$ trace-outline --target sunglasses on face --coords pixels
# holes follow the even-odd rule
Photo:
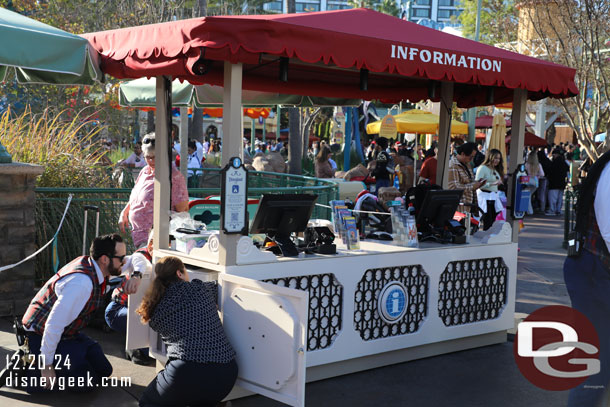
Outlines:
[[[149,144],[153,146],[155,145],[155,139],[153,139],[147,138],[142,141],[143,144],[147,144],[147,145]]]
[[[114,258],[118,259],[121,263],[123,262],[125,257],[126,257],[126,255],[120,256],[116,256],[112,255],[114,256],[109,256],[110,258]]]

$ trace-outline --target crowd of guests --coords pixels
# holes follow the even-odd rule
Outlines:
[[[489,228],[503,209],[508,176],[505,172],[505,163],[509,161],[498,149],[487,149],[481,144],[455,139],[450,143],[450,160],[448,164],[448,189],[463,189],[463,206],[458,207],[460,211],[469,212],[482,221],[484,230]],[[584,153],[577,144],[562,143],[557,145],[551,144],[544,148],[525,147],[523,161],[530,180],[528,186],[531,192],[531,198],[527,213],[531,215],[538,213],[553,216],[561,215],[564,190],[569,180],[571,161],[583,159]],[[367,160],[376,162],[369,174],[376,179],[376,189],[390,186],[394,175],[394,165],[397,158],[406,159],[409,165],[413,165],[417,183],[437,184],[437,147],[435,141],[428,150],[419,146],[415,149],[414,144],[378,137],[367,145],[364,151]]]
[[[470,208],[479,208],[487,229],[501,210],[501,194],[505,192],[507,175],[504,171],[506,159],[498,150],[486,151],[482,144],[465,143],[460,139],[454,139],[450,145],[449,188],[464,189],[464,199]],[[526,148],[524,157],[527,173],[531,178],[529,186],[532,197],[527,214],[542,213],[550,216],[560,215],[565,188],[571,161],[581,159],[585,152],[576,144],[563,143],[542,148]],[[376,189],[392,185],[398,162],[410,169],[418,183],[436,183],[437,170],[437,148],[434,142],[429,149],[410,143],[378,137],[370,142],[364,141],[364,154],[366,161],[375,163],[370,169],[370,176],[375,178]],[[198,186],[198,170],[210,156],[220,155],[221,143],[213,134],[204,138],[203,142],[189,139],[187,153],[188,168],[186,184],[189,188]],[[315,176],[319,178],[334,178],[338,170],[337,165],[331,156],[342,148],[337,144],[330,144],[325,141],[313,141],[307,153],[314,166]],[[244,138],[243,150],[245,155],[252,157],[277,151],[287,160],[288,151],[286,142],[272,140],[256,140],[253,146],[249,138]],[[147,168],[144,140],[133,145],[133,153],[118,164],[132,168]],[[178,141],[178,126],[172,125],[172,145],[176,168],[180,163],[180,145]],[[465,212],[468,207],[459,207]]]

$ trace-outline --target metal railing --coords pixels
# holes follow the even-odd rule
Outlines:
[[[57,229],[69,195],[73,194],[73,199],[58,237],[57,248],[57,260],[53,259],[52,250],[46,250],[35,259],[35,266],[37,283],[44,283],[53,273],[53,264],[57,261],[59,268],[82,253],[82,245],[84,210],[85,205],[99,206],[100,214],[99,235],[118,232],[118,221],[120,213],[128,201],[131,192],[131,188],[88,188],[36,188],[36,244],[40,247],[52,238]],[[338,187],[335,182],[309,177],[267,172],[249,171],[248,176],[248,196],[254,198],[258,198],[267,193],[281,193],[285,194],[302,193],[318,194],[318,203],[327,205],[330,200],[338,199]],[[200,170],[199,188],[189,188],[189,196],[202,198],[212,195],[220,195],[220,169],[204,169]],[[311,218],[331,219],[330,209],[316,206]],[[87,228],[87,248],[95,234],[95,219],[89,218]],[[129,254],[134,249],[130,234],[124,236]]]

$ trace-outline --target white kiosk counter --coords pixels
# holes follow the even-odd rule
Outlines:
[[[239,386],[263,394],[272,387],[281,392],[298,388],[294,381],[312,381],[415,359],[506,341],[506,331],[514,326],[514,315],[517,267],[517,243],[510,243],[510,231],[505,231],[505,243],[450,245],[423,243],[418,250],[375,241],[360,241],[360,251],[338,250],[337,255],[302,255],[297,258],[283,258],[257,249],[246,236],[238,241],[237,266],[220,266],[213,239],[202,249],[194,250],[189,254],[168,250],[155,251],[155,258],[171,255],[181,258],[191,271],[191,278],[219,281],[221,296],[219,302],[227,334],[237,350],[240,371],[254,365],[252,376],[262,376],[267,385],[253,388],[241,378]],[[153,356],[164,362],[164,347],[156,333],[151,330],[145,334],[149,337]],[[274,365],[272,378],[264,378],[262,363]],[[275,395],[276,399],[292,404],[297,396],[286,396],[285,400]],[[278,367],[288,360],[288,366]]]

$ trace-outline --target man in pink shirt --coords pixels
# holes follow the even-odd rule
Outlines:
[[[130,195],[129,202],[120,214],[119,223],[120,229],[124,234],[126,226],[131,225],[131,231],[134,247],[138,248],[147,243],[149,230],[153,227],[154,189],[155,147],[155,133],[151,133],[144,136],[142,143],[142,148],[147,165],[140,171],[134,187]],[[188,210],[188,192],[185,179],[173,163],[172,166],[172,174],[171,209],[177,212],[183,212]]]

